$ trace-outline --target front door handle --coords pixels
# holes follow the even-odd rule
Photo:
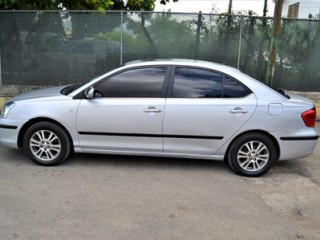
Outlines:
[[[230,113],[236,113],[234,114],[239,113],[248,113],[248,111],[238,107],[235,108],[231,110],[230,109]]]
[[[148,108],[143,110],[144,112],[149,113],[156,113],[163,112],[161,110],[156,108],[157,107],[152,106],[148,107]]]

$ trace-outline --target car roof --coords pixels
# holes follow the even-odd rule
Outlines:
[[[236,72],[240,72],[240,70],[233,67],[218,63],[215,63],[201,60],[183,59],[155,59],[153,60],[139,60],[128,62],[124,65],[127,66],[142,66],[151,65],[149,66],[156,65],[179,65],[201,67],[213,69],[222,71],[231,72],[229,71]]]

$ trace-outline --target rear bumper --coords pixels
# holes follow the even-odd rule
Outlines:
[[[279,160],[287,160],[303,158],[310,156],[314,151],[318,141],[318,135],[313,135],[315,136],[311,136],[289,137],[280,137],[279,141],[280,147],[280,156]]]

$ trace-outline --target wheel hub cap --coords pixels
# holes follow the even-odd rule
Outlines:
[[[53,160],[58,156],[61,151],[61,142],[58,136],[53,132],[49,130],[39,130],[32,135],[29,145],[30,145],[30,149],[34,156],[43,161],[49,161]]]
[[[247,171],[257,171],[261,169],[266,165],[269,160],[269,151],[266,145],[263,143],[259,141],[250,141],[241,146],[238,152],[237,156],[237,160],[240,167]]]

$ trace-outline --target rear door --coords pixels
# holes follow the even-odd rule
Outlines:
[[[213,155],[221,146],[245,124],[252,115],[256,107],[256,98],[251,91],[234,79],[224,74],[201,68],[179,67],[175,67],[169,90],[169,96],[166,101],[163,130],[164,140],[164,152],[174,153]]]

